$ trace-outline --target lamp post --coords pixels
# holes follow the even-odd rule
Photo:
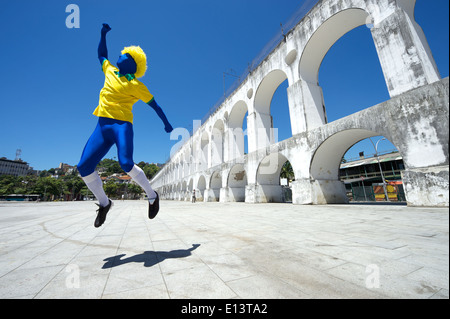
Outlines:
[[[384,192],[386,197],[386,201],[390,202],[387,191],[386,186],[386,182],[383,173],[381,165],[378,154],[378,150],[377,150],[379,142],[383,141],[381,140],[385,140],[387,139],[383,137],[382,139],[378,140],[376,144],[375,145],[371,139],[372,138],[369,138],[375,150],[375,156],[376,156],[380,171],[381,177],[382,177],[383,187]]]

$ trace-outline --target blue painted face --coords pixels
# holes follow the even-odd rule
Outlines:
[[[119,69],[120,74],[135,74],[136,72],[137,67],[135,62],[133,58],[128,53],[120,56],[117,62],[117,65]]]

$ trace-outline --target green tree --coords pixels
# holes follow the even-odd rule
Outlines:
[[[30,175],[23,177],[22,182],[25,186],[25,194],[37,194],[34,192],[36,184],[39,178],[38,176]]]
[[[34,189],[36,194],[40,194],[44,199],[45,200],[49,200],[52,195],[57,198],[59,198],[64,192],[64,182],[63,184],[60,180],[50,177],[42,177],[37,180],[36,184]]]
[[[104,186],[105,193],[106,193],[108,197],[113,198],[117,198],[118,194],[119,188],[118,184],[114,181],[112,180],[110,180],[106,182]]]
[[[18,185],[18,178],[11,175],[3,175],[1,176],[0,177],[0,195],[7,195],[14,194],[15,190]]]
[[[68,174],[70,175],[64,176],[62,180],[65,185],[65,189],[67,190],[67,193],[71,195],[73,199],[77,198],[81,193],[82,190],[85,185],[84,181],[79,177],[73,174]]]
[[[100,161],[97,167],[99,168],[103,168],[107,174],[109,176],[116,173],[120,174],[124,174],[125,172],[122,170],[118,161],[111,159],[102,159],[104,160]]]
[[[132,196],[132,199],[134,199],[138,197],[143,193],[143,189],[140,186],[133,183],[129,183],[131,184],[128,184],[128,194],[129,192]]]
[[[39,173],[39,177],[46,177],[52,175],[46,170],[44,170]]]
[[[283,166],[281,170],[280,177],[282,178],[286,178],[288,182],[288,186],[290,180],[294,180],[295,178],[294,172],[290,162],[288,160]]]
[[[137,164],[137,166],[138,166],[143,170],[148,179],[152,179],[160,169],[159,167],[154,164],[150,164],[142,161]]]

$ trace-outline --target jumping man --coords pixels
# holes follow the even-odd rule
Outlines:
[[[137,184],[143,188],[148,197],[149,204],[148,217],[153,220],[159,210],[159,196],[152,188],[144,172],[133,162],[133,118],[132,107],[140,99],[153,108],[165,125],[165,132],[170,133],[173,129],[163,111],[145,85],[136,78],[143,77],[147,69],[147,60],[144,51],[138,46],[125,47],[117,62],[117,67],[113,66],[108,59],[108,53],[106,43],[106,35],[111,29],[108,24],[103,24],[101,31],[101,37],[98,49],[98,56],[105,78],[104,86],[100,93],[99,104],[93,114],[99,117],[98,123],[93,133],[89,139],[83,151],[78,167],[78,171],[87,186],[99,201],[96,220],[94,226],[99,227],[105,222],[107,213],[111,208],[113,203],[104,192],[102,180],[95,170],[97,165],[115,143],[117,149],[120,166]]]

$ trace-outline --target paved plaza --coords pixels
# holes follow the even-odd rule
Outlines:
[[[0,298],[115,298],[194,299],[287,298],[291,299],[330,298],[449,298],[449,208],[415,208],[403,206],[360,205],[299,206],[287,204],[205,203],[162,201],[160,214],[152,221],[147,218],[147,203],[143,201],[116,201],[105,223],[99,230],[93,227],[96,205],[92,202],[20,203],[0,202]]]

